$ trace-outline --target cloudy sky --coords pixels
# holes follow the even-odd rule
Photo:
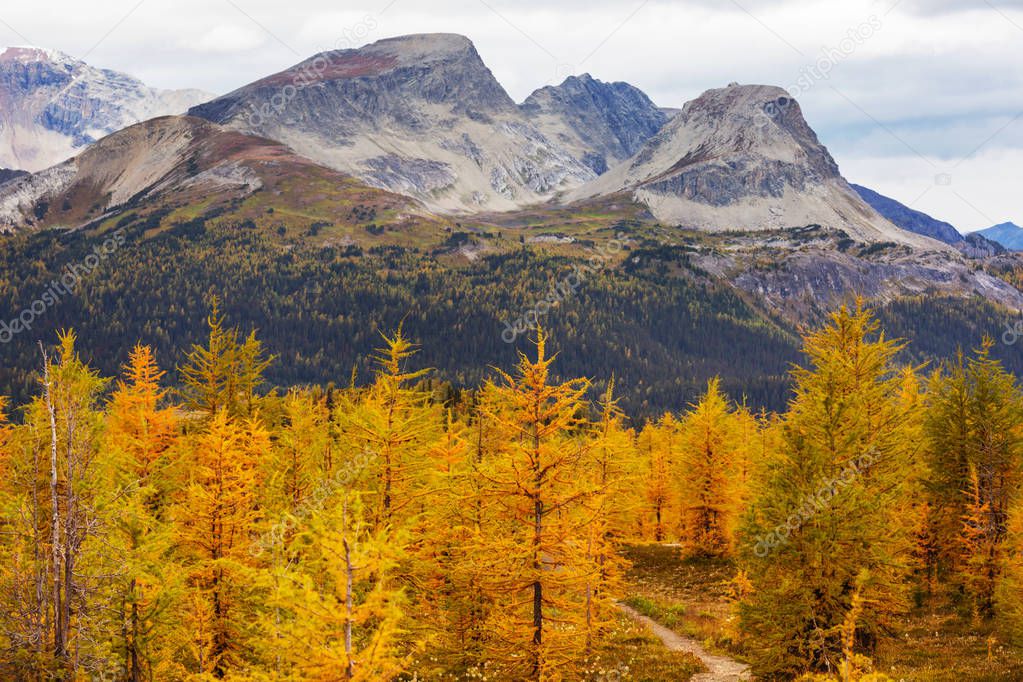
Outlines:
[[[561,81],[568,74],[587,72],[603,80],[624,80],[644,89],[660,106],[678,106],[705,90],[732,82],[777,84],[796,93],[809,121],[837,159],[847,177],[970,231],[1008,220],[1023,223],[1023,0],[685,0],[198,0],[51,0],[0,4],[0,44],[54,47],[99,66],[128,72],[158,87],[195,87],[221,94],[325,49],[355,46],[386,37],[414,32],[457,32],[471,37],[486,62],[515,99],[522,101],[536,87]]]

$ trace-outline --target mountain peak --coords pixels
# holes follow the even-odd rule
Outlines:
[[[358,48],[338,50],[320,53],[281,72],[269,76],[229,94],[209,107],[196,108],[196,115],[222,121],[224,116],[233,114],[234,110],[223,111],[228,102],[254,89],[292,87],[303,89],[311,85],[339,83],[356,79],[378,79],[376,84],[392,92],[413,91],[431,101],[444,100],[458,101],[464,107],[493,107],[505,109],[514,107],[514,103],[486,67],[471,41],[465,36],[448,33],[406,35],[382,39]],[[378,93],[366,94],[375,97]]]
[[[801,111],[797,102],[786,90],[778,86],[753,84],[743,85],[734,83],[725,87],[707,90],[698,97],[684,105],[682,114],[697,112],[712,114],[727,114],[731,119],[746,118],[762,121],[769,119],[778,119],[782,115],[790,112],[802,119]]]
[[[998,243],[1010,250],[1019,251],[1023,250],[1023,228],[1012,222],[1006,222],[978,231],[973,234],[978,234],[990,240]]]
[[[191,110],[192,114],[233,128],[285,142],[309,158],[360,178],[371,185],[417,197],[438,211],[502,210],[540,201],[593,177],[593,173],[583,162],[550,142],[544,132],[531,125],[482,60],[470,40],[461,35],[440,33],[387,38],[359,48],[324,53]]]
[[[475,46],[469,38],[460,34],[448,33],[427,33],[425,34],[414,34],[385,38],[365,46],[361,50],[386,52],[409,61],[420,61],[428,59],[436,59],[465,53],[469,51],[475,51]]]
[[[590,73],[586,72],[578,75],[570,75],[557,87],[565,87],[574,84],[579,84],[586,85],[603,83],[594,77]]]
[[[837,165],[804,118],[797,102],[782,87],[732,84],[727,87],[709,90],[688,103],[633,158],[569,195],[576,200],[625,190],[647,205],[660,221],[711,231],[743,230],[747,231],[770,230],[817,225],[845,230],[850,237],[863,242],[894,241],[934,249],[946,248],[938,242],[899,229],[866,204],[842,178]]]
[[[638,88],[624,82],[606,83],[586,73],[567,77],[560,85],[540,88],[529,96],[519,108],[553,139],[566,146],[598,175],[631,156],[667,122],[667,115],[661,110]]]
[[[135,78],[115,71],[97,68],[57,50],[32,47],[10,47],[0,53],[0,154],[0,165],[37,171],[69,158],[89,144],[113,132],[154,116],[181,113],[190,106],[209,98],[208,94],[195,91],[167,91],[151,88]]]
[[[29,46],[12,46],[4,49],[0,56],[0,63],[8,63],[15,62],[19,63],[48,62],[56,64],[73,64],[80,63],[80,60],[58,50]]]

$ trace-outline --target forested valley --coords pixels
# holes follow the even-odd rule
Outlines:
[[[409,336],[423,341],[419,361],[435,370],[430,376],[459,390],[480,385],[491,366],[510,367],[528,346],[528,333],[509,334],[509,328],[531,312],[585,257],[585,251],[563,253],[540,244],[520,244],[513,230],[488,238],[506,250],[468,262],[449,247],[383,245],[361,248],[332,241],[318,242],[305,233],[281,236],[270,224],[260,227],[212,218],[172,223],[159,213],[145,219],[128,216],[105,232],[48,230],[0,238],[0,309],[11,311],[6,324],[71,268],[81,263],[116,226],[126,245],[112,253],[53,308],[31,318],[31,330],[3,339],[0,388],[19,403],[35,392],[39,353],[34,341],[71,327],[89,341],[80,354],[105,375],[115,375],[127,361],[132,340],[144,340],[170,369],[182,364],[191,345],[203,341],[202,324],[212,295],[219,295],[224,312],[245,329],[256,329],[276,361],[267,368],[267,380],[275,386],[346,384],[354,366],[358,386],[370,379],[381,332],[389,333],[401,324]],[[755,410],[783,411],[791,389],[789,367],[799,361],[801,325],[818,325],[826,318],[827,306],[803,323],[782,317],[766,303],[699,269],[685,241],[712,238],[692,232],[667,244],[625,220],[600,233],[625,235],[621,252],[543,314],[528,319],[529,326],[543,325],[560,350],[556,377],[592,376],[596,397],[614,374],[622,407],[634,418],[654,418],[698,400],[710,378],[719,377],[723,391]],[[936,363],[988,335],[999,340],[1017,318],[987,300],[930,294],[878,303],[877,314],[888,331],[909,341],[906,361]],[[1023,372],[1023,344],[998,343],[990,350],[1010,371]],[[488,240],[487,235],[459,233],[448,238],[452,244]],[[172,371],[167,380],[180,389],[179,375]]]
[[[902,626],[906,615],[927,607],[983,635],[1004,679],[1017,675],[1023,632],[1023,509],[1020,496],[1023,397],[1015,380],[991,354],[991,340],[929,367],[906,362],[904,343],[885,336],[874,314],[859,304],[840,309],[802,339],[803,363],[791,369],[792,395],[782,412],[752,409],[711,378],[694,404],[645,420],[619,408],[614,377],[559,379],[557,348],[541,328],[515,363],[486,370],[478,386],[457,391],[436,380],[403,326],[379,334],[369,379],[276,390],[266,380],[276,362],[257,335],[227,320],[214,299],[204,339],[191,347],[173,378],[149,345],[135,345],[117,377],[105,377],[82,359],[92,340],[65,330],[38,351],[31,398],[4,405],[0,448],[0,677],[11,680],[555,680],[684,679],[701,668],[697,659],[648,647],[621,603],[664,621],[675,611],[634,593],[632,556],[659,547],[670,569],[715,566],[727,614],[713,638],[764,678],[889,680],[877,656],[911,636]]]

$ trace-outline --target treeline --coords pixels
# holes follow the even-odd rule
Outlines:
[[[598,679],[591,663],[611,627],[626,565],[618,550],[622,543],[677,541],[682,557],[718,556],[734,558],[735,640],[743,643],[760,674],[789,677],[806,672],[855,680],[871,669],[869,656],[881,638],[900,635],[894,618],[927,594],[958,607],[963,619],[991,621],[1016,641],[1023,639],[1023,509],[1019,495],[1023,400],[1014,378],[989,356],[987,345],[928,374],[894,363],[900,345],[883,337],[868,311],[843,309],[805,340],[806,367],[793,370],[794,395],[783,415],[758,414],[728,399],[715,379],[692,408],[633,429],[616,403],[612,381],[595,404],[586,379],[556,380],[545,334],[517,364],[470,393],[437,392],[402,330],[386,338],[368,386],[264,391],[263,376],[272,363],[260,340],[228,326],[215,306],[205,342],[192,347],[181,370],[181,396],[173,396],[150,348],[138,345],[114,385],[81,360],[73,332],[62,333],[55,354],[42,348],[36,395],[20,408],[20,423],[0,422],[0,678],[12,680],[181,680]]]
[[[437,370],[433,376],[461,388],[480,385],[490,366],[509,367],[528,344],[524,333],[512,345],[501,339],[507,327],[543,298],[571,269],[574,261],[525,248],[517,253],[485,256],[470,264],[397,247],[362,252],[354,247],[316,245],[237,225],[218,226],[199,220],[162,230],[157,220],[122,224],[125,243],[81,282],[75,292],[34,318],[33,326],[0,346],[0,391],[21,403],[35,391],[38,339],[51,339],[61,326],[73,328],[90,341],[82,356],[105,375],[116,374],[129,357],[125,341],[145,339],[168,369],[182,365],[189,348],[203,339],[195,321],[207,313],[210,296],[219,294],[232,321],[255,330],[278,359],[268,370],[267,379],[278,386],[327,383],[350,375],[354,366],[360,386],[370,379],[379,332],[403,327],[413,339],[445,338],[445,343],[424,343],[420,362]],[[679,410],[698,398],[710,378],[719,376],[724,391],[756,408],[783,410],[790,390],[788,367],[799,360],[799,334],[790,324],[756,308],[727,283],[699,272],[679,248],[642,246],[637,239],[621,267],[607,267],[591,274],[575,293],[539,319],[561,351],[556,371],[563,377],[598,376],[597,394],[614,373],[623,407],[636,418],[655,418],[667,410]],[[0,239],[0,321],[9,322],[34,301],[67,266],[80,263],[104,235],[46,231]],[[1004,330],[1005,314],[984,301],[939,300],[929,296],[913,306],[896,304],[878,312],[928,358],[945,357],[985,333],[999,338]],[[1023,344],[992,349],[1010,370],[1023,371]],[[178,374],[173,371],[168,380],[178,388]]]

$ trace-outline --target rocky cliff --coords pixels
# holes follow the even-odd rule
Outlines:
[[[209,99],[210,95],[196,90],[160,90],[149,87],[133,77],[113,71],[96,68],[62,53],[50,50],[16,47],[0,52],[0,167],[8,166],[34,172],[65,160],[95,141],[135,123],[157,116],[182,113],[194,104]]]
[[[596,175],[567,149],[552,141],[523,114],[496,80],[468,38],[450,34],[426,34],[382,40],[358,49],[327,52],[191,110],[191,114],[241,130],[284,142],[302,154],[328,166],[352,174],[373,185],[418,198],[437,211],[508,210],[545,200]]]

